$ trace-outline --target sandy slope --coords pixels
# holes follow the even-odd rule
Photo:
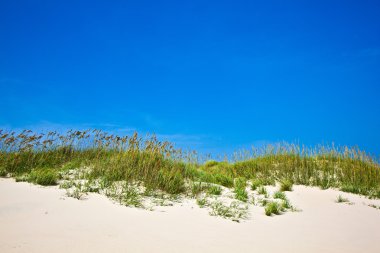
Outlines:
[[[261,208],[253,209],[250,220],[237,223],[208,215],[207,210],[198,208],[189,202],[179,206],[161,208],[155,212],[124,207],[113,203],[105,197],[96,194],[90,195],[88,199],[79,201],[75,199],[65,197],[65,192],[54,187],[47,188],[23,183],[16,183],[11,179],[0,179],[0,252],[171,252],[309,252],[380,252],[380,210],[367,206],[370,202],[380,206],[380,201],[369,200],[365,198],[332,190],[322,190],[300,186],[296,186],[294,191],[287,194],[293,204],[304,211],[272,217],[266,217]],[[349,198],[353,205],[335,203],[334,201],[339,194]]]

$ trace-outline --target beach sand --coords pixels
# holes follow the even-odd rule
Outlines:
[[[12,179],[0,178],[0,252],[39,252],[160,252],[283,252],[345,252],[380,252],[380,210],[367,205],[370,204],[380,205],[380,200],[371,200],[364,197],[332,190],[322,190],[312,187],[294,186],[294,191],[286,193],[292,204],[303,211],[299,212],[287,212],[280,216],[266,217],[262,208],[253,208],[249,219],[238,223],[218,217],[209,216],[207,209],[202,209],[189,200],[171,207],[160,207],[153,211],[131,208],[119,205],[99,194],[91,194],[84,200],[65,197],[65,191],[56,187],[45,187],[24,183],[17,183]],[[338,195],[348,198],[354,204],[334,203]]]

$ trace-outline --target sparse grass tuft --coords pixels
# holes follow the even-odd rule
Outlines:
[[[248,208],[247,206],[241,207],[237,202],[233,202],[229,205],[226,205],[219,201],[217,201],[211,204],[211,210],[210,215],[215,216],[219,216],[230,219],[239,223],[240,219],[245,219],[247,216],[248,212]]]
[[[196,204],[197,203],[199,207],[203,208],[207,206],[208,204],[208,202],[206,198],[199,198],[196,200]]]
[[[274,193],[273,198],[278,199],[286,200],[286,196],[284,192],[278,191]]]
[[[378,206],[374,204],[370,204],[367,206],[380,210],[380,206]]]
[[[263,195],[267,198],[268,197],[268,193],[265,187],[264,186],[260,186],[257,190],[258,194]]]
[[[336,200],[336,203],[346,203],[350,201],[348,199],[343,197],[340,195],[339,195]]]
[[[209,187],[206,183],[200,182],[193,182],[190,184],[191,192],[191,196],[195,197],[199,195],[201,193],[209,188]]]

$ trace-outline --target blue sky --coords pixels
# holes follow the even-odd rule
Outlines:
[[[125,133],[135,130],[145,133],[155,133],[178,143],[182,146],[208,152],[224,152],[264,142],[297,141],[309,145],[334,142],[341,145],[356,145],[376,155],[380,155],[380,26],[380,1],[117,1],[8,1],[0,1],[0,125],[4,128],[82,128],[93,127]]]

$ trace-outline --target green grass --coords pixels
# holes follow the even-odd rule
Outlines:
[[[239,203],[233,202],[231,204],[227,205],[222,202],[218,201],[215,202],[211,204],[211,208],[210,215],[215,216],[220,216],[238,222],[242,219],[246,219],[248,215],[248,207],[246,206],[243,207],[238,204]]]
[[[199,198],[196,200],[196,204],[197,203],[199,207],[203,208],[207,206],[208,204],[208,202],[206,198]]]
[[[271,216],[272,214],[279,215],[281,210],[281,205],[276,202],[268,202],[265,207],[265,213],[267,216]]]
[[[248,194],[246,190],[242,188],[237,188],[233,191],[235,192],[235,197],[236,199],[241,201],[246,202],[248,201]]]
[[[207,191],[209,194],[214,195],[221,195],[222,191],[222,188],[219,186],[218,186],[212,185],[214,186],[210,186]]]
[[[286,200],[284,199],[286,199],[286,196],[284,192],[278,191],[274,193],[273,198],[278,199]]]
[[[51,169],[47,169],[41,168],[43,169],[35,169],[31,171],[27,179],[27,181],[32,182],[37,184],[46,186],[53,185],[57,185],[59,177],[57,172],[55,170]]]
[[[191,196],[194,197],[198,196],[200,194],[209,188],[209,187],[207,183],[199,182],[191,182],[190,188],[191,192]]]
[[[262,180],[255,178],[256,179],[252,179],[251,182],[251,190],[255,191],[259,186],[263,185],[263,184]]]
[[[246,178],[242,177],[240,177],[235,180],[234,188],[235,187],[234,191],[236,199],[241,201],[246,202],[248,201],[248,194],[246,190],[247,185],[247,181]]]
[[[268,193],[265,187],[264,186],[260,186],[257,190],[258,194],[263,195],[266,197],[268,197]]]
[[[380,198],[380,167],[378,161],[357,148],[328,146],[306,147],[299,145],[282,143],[244,151],[242,155],[226,156],[224,160],[205,160],[194,152],[184,152],[170,143],[152,136],[142,138],[136,133],[130,136],[118,136],[98,130],[89,130],[81,131],[71,130],[66,133],[51,132],[37,133],[26,130],[17,133],[0,130],[0,177],[9,175],[19,181],[26,181],[43,185],[67,184],[61,186],[76,196],[89,192],[108,192],[117,182],[124,182],[129,185],[138,185],[137,189],[145,189],[144,191],[166,194],[170,196],[191,196],[198,199],[203,193],[218,197],[224,187],[231,188],[236,199],[248,203],[249,189],[269,198],[265,186],[280,183],[280,192],[292,190],[293,184],[302,185],[318,186],[323,189],[338,188],[344,191],[367,196],[371,198]],[[141,196],[145,193],[138,191],[137,195],[133,190],[127,188],[120,192],[113,192],[129,206],[139,206],[142,202]],[[87,183],[76,188],[67,182],[84,179]],[[274,197],[285,201],[286,197],[276,192]],[[289,203],[285,203],[282,207],[288,209]],[[77,189],[75,195],[72,189]]]
[[[0,167],[0,177],[6,177],[8,173],[7,172],[5,169],[6,168]]]
[[[346,203],[350,201],[348,199],[343,197],[340,195],[339,195],[336,200],[337,203]]]
[[[281,181],[280,184],[280,191],[292,191],[293,189],[293,184],[290,180],[286,179],[285,179]]]

